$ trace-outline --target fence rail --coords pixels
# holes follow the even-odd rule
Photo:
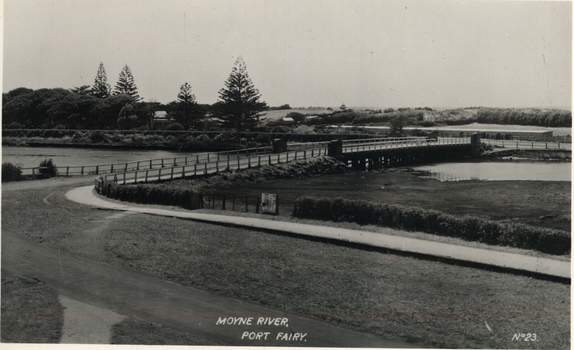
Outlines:
[[[180,178],[218,173],[223,171],[244,169],[276,164],[287,163],[292,161],[314,157],[327,155],[327,148],[314,148],[312,149],[290,151],[282,153],[268,154],[256,154],[242,157],[236,155],[235,159],[230,156],[218,160],[214,158],[212,161],[187,165],[164,168],[139,170],[114,174],[106,174],[101,177],[105,182],[111,182],[123,184],[136,183],[143,183],[162,180],[170,180]]]
[[[369,142],[368,139],[361,142],[347,141],[343,141],[343,153],[347,153],[362,152],[376,150],[400,149],[420,147],[445,145],[470,144],[471,139],[467,137],[459,138],[444,138],[430,139],[422,137],[409,137],[411,138],[393,139],[394,140],[383,139],[377,142]]]
[[[239,157],[243,157],[255,154],[267,154],[272,151],[272,147],[259,147],[243,149],[232,151],[211,152],[179,157],[150,159],[121,163],[75,166],[58,166],[58,176],[85,175],[95,175],[121,173],[140,170],[168,168],[179,166],[185,166],[200,163],[208,163],[214,160],[219,160]],[[22,168],[22,175],[31,175],[35,176],[39,173],[40,167],[34,167],[32,168]]]
[[[543,149],[552,150],[571,150],[572,146],[570,143],[534,141],[528,141],[506,140],[483,139],[480,141],[495,147],[499,147],[513,149],[526,149],[545,150]]]

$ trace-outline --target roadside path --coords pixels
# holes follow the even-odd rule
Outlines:
[[[103,199],[95,194],[93,186],[77,187],[65,194],[69,200],[79,203],[107,209],[127,211],[180,218],[215,223],[282,232],[292,234],[339,240],[352,243],[405,252],[474,264],[521,271],[566,279],[570,279],[570,262],[561,261],[545,258],[528,256],[517,254],[462,246],[370,232],[333,227],[241,217],[199,213],[188,211],[170,210],[155,208],[139,207],[115,203]]]

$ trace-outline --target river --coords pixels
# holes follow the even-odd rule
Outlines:
[[[498,161],[480,161],[449,163],[440,163],[413,167],[414,170],[425,172],[424,176],[438,179],[442,181],[484,180],[495,181],[518,180],[559,181],[571,181],[571,162],[557,161],[510,160],[502,160]]]
[[[86,165],[93,165],[130,162],[140,160],[179,157],[198,154],[191,152],[185,152],[158,150],[121,150],[76,148],[44,147],[20,147],[2,146],[2,162],[9,162],[15,164],[22,164],[23,168],[37,167],[41,161],[47,158],[52,158],[54,163],[59,167],[67,166]]]
[[[497,181],[510,180],[571,181],[571,162],[555,161],[509,160],[498,161],[478,161],[451,163],[440,163],[413,167],[417,171],[429,172],[423,175],[436,178],[442,181],[483,180]],[[150,159],[169,158],[193,155],[198,153],[158,150],[121,150],[99,149],[40,147],[19,147],[3,146],[2,151],[2,162],[9,162],[15,164],[21,164],[25,168],[37,167],[41,161],[47,158],[51,158],[58,167],[82,165],[94,165],[127,162]]]

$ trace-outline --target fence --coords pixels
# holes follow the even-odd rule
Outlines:
[[[198,195],[199,197],[199,209],[209,209],[226,210],[246,212],[252,211],[256,213],[261,213],[261,197],[257,196],[241,194],[225,194],[217,193],[205,194],[203,193]],[[275,212],[272,214],[279,215],[279,198],[276,196]]]
[[[272,147],[257,147],[230,151],[212,152],[180,157],[151,159],[121,163],[92,165],[78,166],[58,166],[58,176],[85,175],[95,175],[121,173],[150,169],[157,169],[191,165],[199,163],[208,163],[215,160],[219,161],[224,159],[235,158],[252,155],[267,154],[271,152]],[[31,175],[35,176],[39,171],[41,167],[34,167],[32,168],[22,168],[22,175]]]
[[[391,139],[387,138],[383,139],[373,139],[375,140],[371,139],[347,141],[343,141],[343,153],[361,152],[375,150],[399,149],[428,146],[430,146],[464,144],[470,144],[471,139],[467,137],[457,138],[446,138],[430,139],[423,137],[409,137],[407,138],[399,138]]]
[[[97,193],[108,197],[141,203],[166,205],[174,205],[174,201],[178,205],[188,209],[211,209],[261,213],[264,211],[272,214],[278,215],[279,211],[279,198],[275,195],[274,208],[270,208],[262,206],[262,200],[261,196],[233,193],[197,193],[190,191],[181,195],[174,196],[173,194],[166,193],[146,198],[146,201],[141,202],[141,194],[137,188],[130,188],[106,182],[102,176],[95,179],[95,189]],[[120,186],[122,190],[125,190],[123,194],[114,193],[113,186],[117,187]],[[273,212],[269,212],[269,209],[273,210]]]
[[[286,163],[292,161],[327,155],[327,148],[315,148],[308,150],[300,150],[281,153],[269,154],[258,154],[242,157],[237,155],[233,159],[229,154],[226,158],[220,157],[218,161],[215,156],[211,162],[197,163],[181,166],[176,166],[165,168],[138,170],[130,172],[125,172],[117,174],[109,174],[102,177],[104,181],[124,184],[131,183],[145,183],[153,181],[166,180],[202,175],[215,174],[223,171],[245,169],[267,165]]]
[[[571,150],[572,148],[571,144],[568,143],[566,144],[559,142],[555,143],[553,142],[531,141],[504,140],[503,140],[482,139],[481,142],[491,145],[495,147],[510,148],[520,149],[553,150]]]

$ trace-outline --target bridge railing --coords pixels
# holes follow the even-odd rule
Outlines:
[[[105,174],[98,178],[105,182],[111,182],[123,184],[143,183],[164,180],[170,180],[180,178],[213,174],[225,171],[252,168],[266,165],[279,164],[314,157],[327,155],[329,149],[323,147],[309,149],[284,152],[285,153],[252,154],[248,156],[243,156],[239,155],[215,158],[208,162],[197,162],[187,165],[175,166],[167,168],[151,168],[113,174]]]
[[[409,137],[411,138],[391,139],[393,140],[385,139],[381,139],[381,141],[372,141],[370,142],[366,141],[361,143],[347,142],[343,141],[343,153],[364,152],[364,151],[383,150],[398,149],[447,145],[470,144],[470,137],[454,138],[446,138],[430,139],[422,137]]]
[[[552,150],[571,150],[573,145],[568,143],[554,142],[532,141],[508,140],[499,140],[483,139],[482,142],[495,147],[507,148],[512,149],[526,149],[545,150],[543,149]]]
[[[95,175],[119,173],[143,170],[149,169],[166,168],[191,165],[198,163],[202,163],[231,158],[242,157],[261,154],[267,154],[272,151],[272,147],[267,146],[265,147],[258,147],[235,150],[236,151],[209,152],[186,156],[140,160],[120,163],[115,163],[92,165],[58,166],[58,176],[85,175]],[[31,168],[22,168],[22,175],[38,175],[41,167],[33,167]]]

